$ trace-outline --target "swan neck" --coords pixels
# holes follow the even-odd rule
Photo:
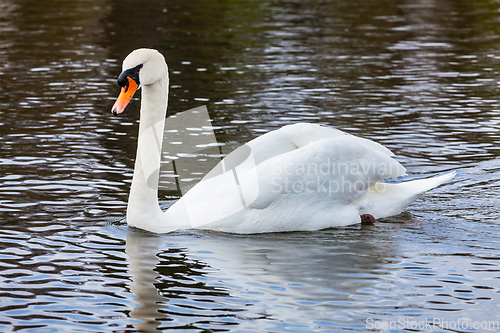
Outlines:
[[[127,222],[131,225],[143,228],[142,224],[146,222],[157,221],[163,218],[163,214],[158,203],[158,185],[161,157],[161,153],[165,121],[167,111],[168,91],[168,76],[164,79],[159,81],[154,84],[142,87],[142,93],[138,142],[134,172],[127,211]]]

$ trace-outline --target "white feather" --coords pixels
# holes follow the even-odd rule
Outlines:
[[[158,233],[169,232],[179,229],[196,228],[238,233],[255,233],[322,229],[359,223],[361,214],[369,213],[379,218],[397,214],[424,192],[452,178],[455,173],[423,180],[418,180],[397,184],[383,183],[384,179],[396,179],[406,174],[405,168],[392,158],[393,154],[387,148],[370,140],[357,137],[333,128],[303,123],[286,126],[278,130],[267,133],[247,143],[230,154],[223,160],[195,186],[165,212],[161,212],[158,205],[157,186],[162,140],[158,136],[163,130],[168,94],[168,73],[163,57],[158,52],[149,50],[135,50],[123,63],[131,66],[144,65],[139,74],[142,90],[141,116],[137,157],[127,213],[127,221],[129,225]]]

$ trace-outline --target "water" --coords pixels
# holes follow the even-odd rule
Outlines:
[[[0,2],[0,220],[0,331],[5,332],[128,332],[176,329],[181,331],[298,332],[384,331],[385,324],[394,332],[409,328],[418,331],[497,331],[500,319],[499,214],[500,174],[500,107],[498,102],[500,45],[499,3],[495,1],[310,1],[304,2],[154,1],[69,1],[65,2],[6,0]],[[326,124],[378,141],[392,150],[414,178],[456,169],[459,175],[451,182],[423,196],[404,213],[371,227],[353,227],[313,232],[242,236],[205,232],[181,232],[158,236],[127,228],[124,219],[135,154],[139,102],[135,100],[121,117],[112,117],[109,111],[120,89],[116,84],[122,60],[132,49],[144,46],[157,48],[167,57],[171,77],[170,114],[207,104],[219,141],[232,148],[281,125],[302,121]],[[161,192],[162,203],[167,207],[179,193]]]

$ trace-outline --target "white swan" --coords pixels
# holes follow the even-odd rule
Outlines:
[[[453,178],[455,172],[427,179],[398,183],[385,183],[380,181],[405,175],[405,168],[392,158],[393,154],[387,148],[370,140],[356,137],[335,129],[312,124],[301,123],[287,126],[260,136],[232,152],[195,186],[165,212],[161,211],[158,201],[158,182],[161,153],[161,145],[167,108],[169,85],[168,69],[164,58],[158,51],[150,49],[138,49],[129,54],[123,62],[123,71],[117,80],[122,90],[112,109],[114,116],[122,113],[136,90],[142,87],[141,111],[137,153],[127,212],[127,221],[129,225],[157,233],[164,233],[182,229],[196,228],[238,233],[253,233],[310,230],[316,230],[359,223],[361,214],[370,214],[377,218],[396,215],[423,193]]]

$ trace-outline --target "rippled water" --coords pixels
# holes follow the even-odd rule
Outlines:
[[[500,320],[499,204],[500,184],[500,106],[498,101],[500,48],[500,4],[496,1],[398,1],[394,0],[277,2],[183,1],[40,1],[0,0],[0,221],[0,330],[38,332],[142,332],[175,328],[184,331],[318,331],[327,332],[379,330],[392,323],[394,332],[410,327],[418,331],[497,331]],[[135,47],[156,47],[167,57],[171,77],[170,114],[207,104],[219,141],[232,148],[281,125],[302,121],[326,124],[386,144],[414,177],[456,169],[459,175],[451,182],[423,196],[404,213],[371,227],[353,227],[313,232],[242,236],[205,232],[154,235],[127,228],[124,219],[135,154],[139,103],[135,100],[121,117],[112,117],[109,111],[119,91],[116,82],[123,58]],[[180,193],[161,192],[165,207]]]

